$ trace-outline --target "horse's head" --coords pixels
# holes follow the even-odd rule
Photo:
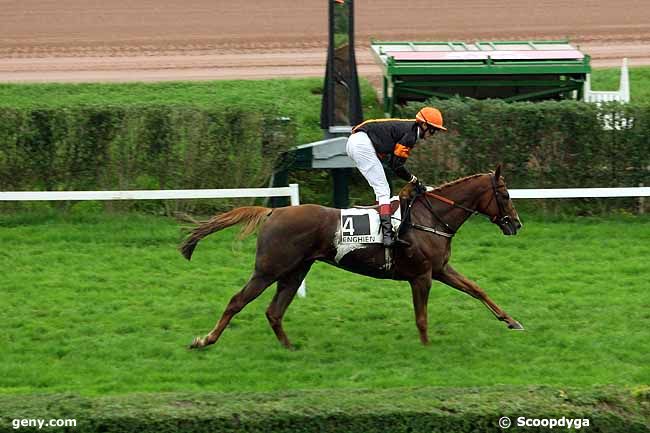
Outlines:
[[[488,216],[493,223],[497,224],[505,235],[516,235],[518,230],[523,226],[520,220],[517,212],[511,200],[504,180],[501,174],[501,165],[499,164],[494,173],[490,173],[490,185],[486,190],[478,205],[478,211]]]

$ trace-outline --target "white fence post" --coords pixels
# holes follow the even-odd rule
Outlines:
[[[621,100],[625,102],[630,102],[630,87],[629,80],[628,59],[624,57],[621,69],[619,84],[619,91],[621,96]]]
[[[292,206],[296,206],[300,204],[299,195],[299,188],[298,184],[291,184],[289,185],[290,193],[290,202]]]

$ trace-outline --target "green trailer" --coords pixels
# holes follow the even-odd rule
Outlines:
[[[387,116],[393,116],[396,106],[411,101],[423,101],[430,98],[448,98],[457,95],[480,99],[497,98],[512,101],[554,99],[582,99],[586,77],[591,72],[589,56],[582,53],[567,41],[499,41],[470,43],[460,42],[394,42],[372,41],[371,48],[384,73],[383,84],[384,110]]]

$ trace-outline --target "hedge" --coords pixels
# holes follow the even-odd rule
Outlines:
[[[80,106],[72,108],[0,108],[0,190],[103,190],[221,188],[266,186],[278,154],[295,143],[295,128],[270,109],[263,114],[249,108],[234,107],[213,109],[167,105],[147,106]]]
[[[297,144],[295,123],[282,121],[277,110],[265,108],[264,114],[250,107],[232,105],[219,108],[146,104],[113,106],[107,105],[42,108],[0,107],[0,190],[83,190],[216,188],[266,186],[279,152]],[[601,106],[574,101],[527,103],[507,103],[496,100],[453,100],[427,102],[442,108],[450,132],[434,136],[431,143],[419,144],[408,164],[411,171],[431,184],[488,170],[501,161],[510,188],[606,187],[650,185],[650,105],[612,103]],[[327,204],[330,199],[330,181],[320,173],[311,171],[292,175],[301,182],[307,200]],[[636,210],[636,199],[599,199],[573,201],[587,212],[615,207]],[[350,189],[360,198],[352,201],[372,201],[371,189],[356,175]],[[208,210],[223,209],[242,202],[217,200],[196,202]],[[402,117],[412,117],[423,104],[412,104],[402,108]],[[196,206],[192,201],[165,203],[175,209]],[[111,205],[147,207],[149,203],[132,203]],[[540,205],[551,208],[554,202],[546,200]]]
[[[453,99],[426,103],[441,108],[449,133],[436,134],[428,145],[420,145],[409,162],[411,170],[432,184],[473,173],[484,172],[500,162],[504,164],[504,172],[510,188],[624,187],[650,186],[650,105],[608,103],[601,106],[575,101],[554,101],[531,103],[508,103],[498,100]],[[412,117],[425,104],[411,104],[402,108],[401,116]],[[634,207],[634,200],[615,200],[616,205]]]
[[[545,419],[558,418],[589,420],[589,427],[581,427],[591,432],[614,432],[637,433],[650,431],[650,401],[648,387],[632,390],[610,387],[587,389],[563,389],[539,386],[519,387],[501,387],[485,388],[422,388],[367,390],[292,391],[269,393],[178,393],[134,394],[117,396],[86,397],[75,395],[0,395],[0,432],[13,431],[13,419],[77,419],[77,426],[67,430],[78,432],[228,432],[270,433],[343,432],[349,433],[454,432],[504,432],[497,424],[502,415],[510,417],[514,425],[508,431],[548,431],[548,428],[516,428],[518,417]],[[37,431],[22,427],[20,431]]]
[[[416,163],[419,170],[434,179],[477,172],[501,162],[505,165],[512,184],[518,187],[558,187],[635,186],[648,179],[650,160],[650,105],[625,105],[613,103],[600,106],[575,101],[524,103],[508,103],[497,100],[455,100],[428,102],[442,109],[449,133],[434,135],[433,152],[418,152],[411,164]],[[413,104],[404,108],[404,116],[414,116],[422,104]],[[602,126],[611,121],[619,128],[606,129]]]

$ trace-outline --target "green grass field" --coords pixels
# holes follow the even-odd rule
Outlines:
[[[650,103],[650,67],[629,67],[630,81],[630,96],[632,102],[641,103]],[[620,72],[620,68],[606,68],[604,69],[594,69],[592,75],[592,90],[615,90],[619,88]]]
[[[435,282],[429,304],[431,346],[420,346],[414,321],[408,284],[362,277],[319,263],[308,276],[308,298],[295,300],[286,315],[285,328],[298,350],[291,352],[280,347],[263,314],[275,289],[271,287],[236,317],[217,345],[200,352],[185,349],[193,337],[209,331],[232,294],[244,284],[252,268],[255,240],[234,241],[235,229],[209,236],[199,246],[191,263],[184,260],[175,249],[181,238],[177,222],[156,216],[78,213],[73,210],[65,215],[51,211],[0,215],[1,330],[0,394],[68,392],[90,395],[167,391],[261,391],[344,388],[348,389],[423,386],[555,385],[585,387],[598,384],[645,385],[650,378],[650,295],[649,238],[649,217],[614,216],[606,218],[540,219],[523,217],[525,226],[519,236],[506,238],[496,228],[478,217],[468,221],[455,240],[452,262],[456,268],[477,281],[499,305],[524,324],[526,332],[508,331],[478,300]]]

